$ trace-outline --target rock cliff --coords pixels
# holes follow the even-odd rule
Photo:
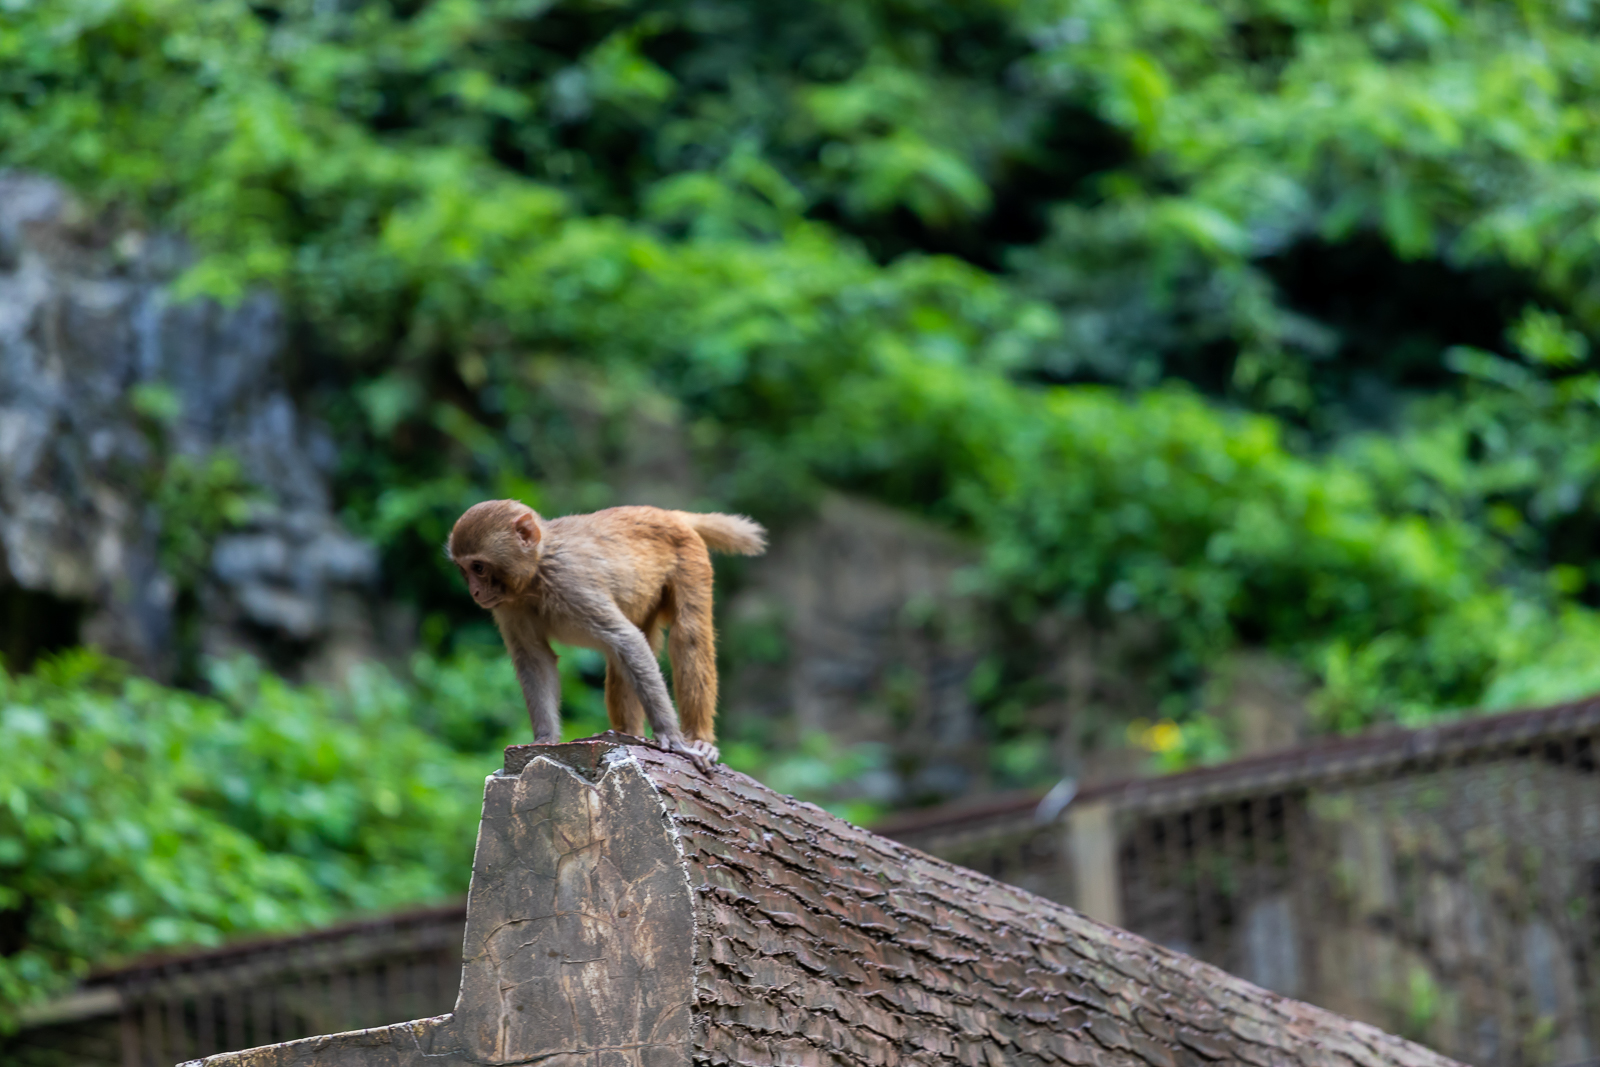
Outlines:
[[[279,373],[286,338],[282,310],[271,296],[255,293],[230,308],[209,300],[177,301],[170,286],[187,258],[181,241],[87,214],[57,182],[28,174],[0,173],[0,594],[10,606],[2,646],[11,661],[25,660],[45,646],[87,639],[160,678],[173,672],[180,600],[204,618],[195,631],[207,652],[303,645],[333,633],[348,645],[370,631],[361,593],[376,578],[376,553],[341,528],[331,510],[327,481],[337,457],[331,438],[298,410]],[[160,513],[153,502],[183,460],[194,469],[221,456],[236,464],[247,504],[207,546],[208,559],[162,559],[162,523],[189,520]],[[40,632],[43,616],[79,623],[53,635]],[[174,571],[193,572],[187,587]],[[337,641],[323,656],[340,655]]]

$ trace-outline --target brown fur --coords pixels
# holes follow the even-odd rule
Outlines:
[[[641,736],[646,718],[662,746],[689,754],[702,765],[717,758],[714,722],[717,695],[710,550],[756,555],[765,549],[765,530],[744,516],[679,512],[649,507],[623,507],[547,520],[516,500],[478,503],[462,515],[451,532],[448,550],[478,604],[493,612],[524,691],[537,743],[559,741],[559,684],[549,640],[597,649],[606,655],[605,705],[613,728]],[[667,629],[680,724],[672,710],[656,657]]]

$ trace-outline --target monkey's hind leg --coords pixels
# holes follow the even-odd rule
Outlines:
[[[643,704],[629,681],[625,670],[613,653],[606,653],[607,665],[604,690],[606,707],[611,728],[637,738],[644,736],[646,719]],[[652,651],[659,655],[662,645],[662,629],[659,621],[653,621],[644,629]]]
[[[620,732],[637,737],[644,737],[645,712],[642,703],[629,682],[623,668],[608,655],[605,682],[605,702],[611,727]]]
[[[689,572],[674,583],[676,614],[668,639],[675,695],[681,726],[686,739],[698,745],[710,760],[717,759],[714,722],[718,692],[712,605],[711,567],[707,559],[702,567],[684,568]]]

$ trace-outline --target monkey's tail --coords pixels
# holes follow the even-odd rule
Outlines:
[[[679,512],[680,516],[690,525],[712,551],[745,555],[758,555],[764,553],[766,546],[766,531],[761,525],[744,516],[719,513],[697,513]]]

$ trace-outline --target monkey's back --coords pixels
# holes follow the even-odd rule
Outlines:
[[[620,506],[591,513],[551,519],[546,522],[545,566],[559,569],[565,584],[594,588],[606,592],[631,620],[638,624],[662,608],[671,584],[680,577],[709,578],[710,562],[706,544],[680,513],[650,506]]]

